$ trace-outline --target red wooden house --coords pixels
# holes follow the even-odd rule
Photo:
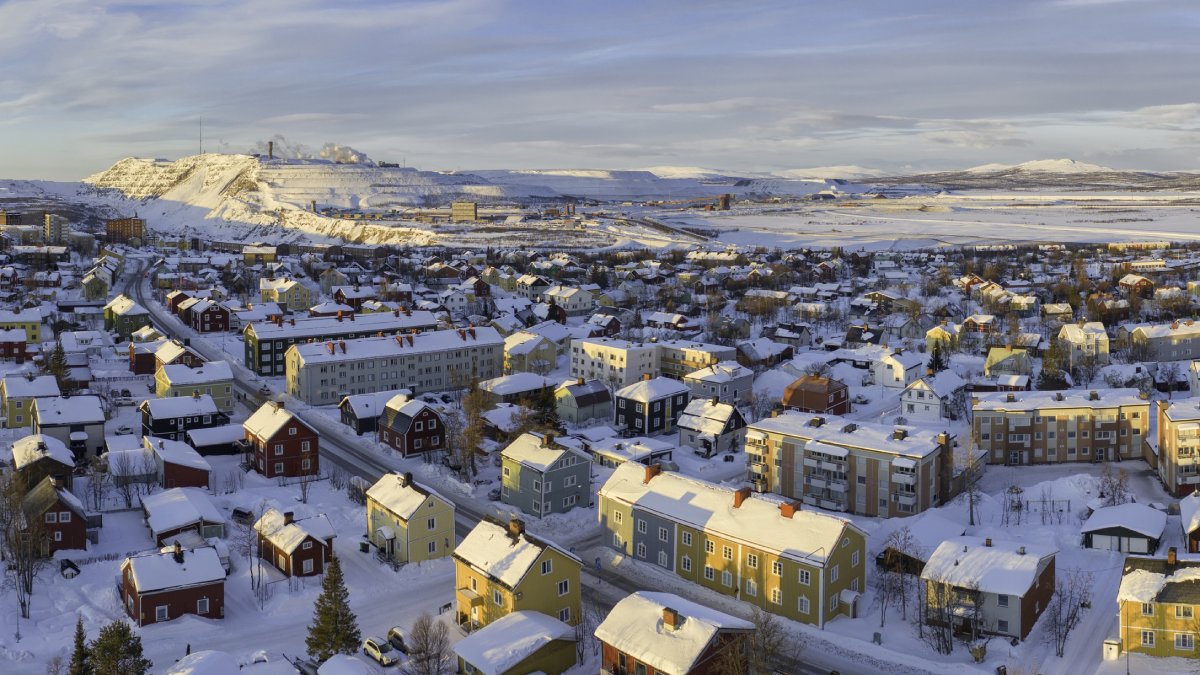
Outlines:
[[[419,400],[409,400],[403,395],[397,395],[387,403],[378,421],[377,434],[378,440],[397,451],[404,457],[444,448],[445,438],[444,426],[440,417],[433,408]]]
[[[153,452],[160,485],[167,489],[179,487],[194,487],[206,489],[210,486],[211,466],[196,450],[185,442],[161,438],[144,437],[144,446]]]
[[[206,547],[185,552],[177,542],[174,549],[126,558],[121,565],[120,590],[126,613],[140,626],[173,620],[187,613],[213,619],[223,618],[225,570],[215,549]]]
[[[192,329],[200,333],[225,332],[229,330],[230,318],[230,311],[212,299],[202,299],[191,306],[188,318],[188,322]]]
[[[287,409],[282,402],[268,401],[253,414],[243,425],[245,436],[243,441],[252,454],[254,467],[264,476],[270,478],[279,476],[290,477],[317,474],[319,470],[319,434]]]
[[[86,513],[82,504],[75,496],[59,485],[54,478],[47,476],[26,494],[22,502],[22,510],[28,523],[38,523],[43,532],[42,554],[51,556],[55,551],[69,549],[86,549],[87,521]]]
[[[255,524],[261,558],[269,561],[286,576],[310,576],[322,574],[333,553],[334,528],[326,516],[322,514],[296,520],[292,511],[281,513],[272,507],[266,511]]]
[[[617,673],[669,673],[681,675],[724,675],[731,672],[748,672],[746,652],[754,627],[750,622],[669,593],[639,591],[619,601],[594,633],[601,643],[601,665],[604,672]]]
[[[28,358],[27,347],[27,333],[22,327],[17,329],[12,329],[0,330],[0,360],[22,363]]]

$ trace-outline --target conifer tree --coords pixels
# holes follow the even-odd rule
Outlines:
[[[152,666],[152,662],[144,657],[140,637],[133,633],[128,623],[122,620],[116,620],[101,629],[97,639],[92,642],[89,647],[92,672],[98,675],[146,675]]]
[[[942,348],[942,341],[938,340],[934,342],[928,366],[929,369],[935,373],[945,370],[947,366],[945,355]]]
[[[68,675],[92,675],[93,671],[91,663],[90,652],[87,644],[86,635],[82,622],[82,616],[78,617],[74,637],[74,644],[70,662],[67,671]]]
[[[335,555],[331,560],[322,584],[322,590],[315,603],[314,617],[306,640],[307,654],[322,663],[336,654],[353,654],[358,650],[361,639],[356,617],[349,607],[347,590],[345,586],[339,560]]]
[[[48,366],[50,374],[54,376],[59,385],[60,389],[64,386],[67,374],[67,366],[65,352],[60,339],[57,339],[55,346],[51,353]]]

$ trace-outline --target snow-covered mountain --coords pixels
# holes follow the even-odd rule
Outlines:
[[[776,172],[776,176],[792,179],[815,180],[829,179],[856,180],[869,179],[885,175],[885,172],[856,165],[835,165],[793,169]]]
[[[965,173],[984,174],[1007,172],[1053,174],[1072,174],[1109,173],[1119,171],[1109,167],[1077,161],[1072,159],[1063,158],[1050,160],[1033,160],[1014,165],[996,164],[987,164],[966,169]]]
[[[1156,172],[1121,170],[1070,159],[1033,160],[1015,165],[1001,164],[986,164],[962,170],[872,179],[880,184],[920,184],[954,190],[979,189],[1025,189],[1104,190],[1123,189],[1156,190],[1195,189],[1200,185],[1200,176],[1176,172]]]

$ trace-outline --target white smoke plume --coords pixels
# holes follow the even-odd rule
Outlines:
[[[327,143],[317,152],[303,144],[291,141],[280,134],[275,134],[270,140],[273,144],[273,154],[275,158],[286,159],[324,159],[338,163],[372,165],[376,164],[365,153],[348,146],[332,143]],[[250,151],[253,154],[268,155],[268,141],[258,141]]]

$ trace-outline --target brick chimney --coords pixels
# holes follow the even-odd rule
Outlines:
[[[523,520],[516,518],[511,518],[508,523],[507,528],[507,535],[513,542],[515,544],[525,532],[525,524]]]
[[[1171,567],[1175,566],[1177,562],[1177,549],[1174,547],[1169,547],[1167,551],[1167,565]]]
[[[648,381],[651,379],[651,375],[648,373],[643,373],[642,378],[643,381]]]
[[[672,608],[664,607],[662,613],[664,628],[670,631],[677,630],[681,624],[681,618],[678,612]]]
[[[294,523],[294,511],[287,511],[283,513],[284,525],[288,525]]]
[[[661,465],[657,463],[648,465],[644,468],[644,484],[648,484],[653,478],[661,473]]]
[[[780,515],[784,518],[791,519],[797,511],[801,510],[799,502],[784,502],[779,505]]]
[[[175,561],[181,565],[184,561],[184,554],[180,542],[176,541],[174,545],[173,553],[172,554]]]
[[[733,492],[733,508],[739,508],[745,500],[749,497],[751,492],[749,488],[742,487]]]
[[[400,475],[400,485],[403,487],[409,487],[412,483],[412,472],[405,472]]]
[[[986,538],[984,543],[985,547],[992,547],[992,539],[990,538]]]

